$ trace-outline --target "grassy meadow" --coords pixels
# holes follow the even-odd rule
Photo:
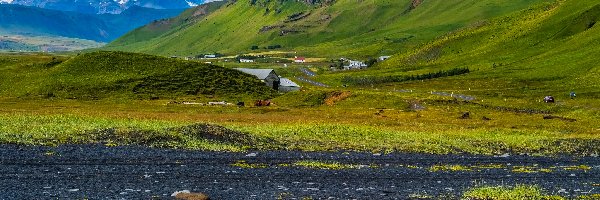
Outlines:
[[[512,154],[551,155],[567,154],[584,156],[599,154],[600,126],[599,52],[598,2],[569,0],[516,2],[500,0],[453,3],[445,1],[426,1],[415,9],[397,13],[398,7],[407,8],[410,1],[376,1],[357,4],[352,1],[339,1],[330,6],[309,5],[299,2],[275,2],[257,1],[254,6],[245,1],[212,5],[204,10],[191,10],[171,21],[178,29],[147,34],[151,27],[144,27],[109,45],[108,49],[120,49],[164,55],[192,56],[203,53],[225,52],[228,57],[206,65],[203,60],[193,61],[134,53],[104,51],[73,55],[35,54],[1,54],[0,62],[0,143],[55,145],[71,143],[103,143],[109,145],[139,144],[160,147],[212,150],[242,151],[252,149],[272,150],[398,152],[445,154],[462,153],[491,155]],[[236,67],[273,68],[279,75],[293,79],[303,86],[301,91],[283,94],[271,90],[253,77],[231,69]],[[379,55],[394,55],[388,60],[379,62],[365,70],[329,71],[329,60],[346,56],[365,58]],[[224,62],[239,53],[274,54],[272,62],[242,63]],[[293,58],[295,52],[308,55],[316,62],[284,65],[278,61]],[[299,77],[306,77],[301,69],[313,70],[318,76],[308,78],[332,87],[317,87],[300,81]],[[246,102],[246,106],[205,106],[208,101]],[[283,49],[246,51],[252,44],[261,46],[283,44]],[[281,36],[277,32],[292,27],[304,27],[303,32]],[[273,106],[255,107],[253,101],[271,98]],[[202,11],[198,22],[186,23],[197,11]],[[556,97],[556,103],[545,103],[541,100],[548,95]],[[286,24],[280,27],[259,32],[265,25]],[[125,40],[136,38],[150,38],[129,43]],[[571,99],[568,94],[573,91],[578,96]],[[185,101],[193,104],[177,104]]]
[[[122,56],[139,56],[135,54],[102,52],[75,56],[38,54],[2,55],[3,64],[1,69],[3,96],[0,100],[0,142],[25,145],[48,145],[98,143],[109,145],[124,145],[133,144],[157,147],[223,151],[244,151],[252,149],[274,150],[397,152],[444,154],[465,153],[491,155],[512,154],[549,155],[568,154],[584,156],[598,154],[600,104],[594,99],[584,95],[573,99],[558,95],[556,104],[548,104],[538,101],[544,96],[534,96],[522,99],[491,95],[484,96],[476,91],[456,90],[456,94],[475,95],[476,100],[466,101],[452,97],[434,94],[422,88],[439,88],[438,83],[446,81],[447,86],[464,87],[451,80],[473,74],[419,81],[408,81],[406,85],[418,84],[422,87],[404,91],[384,85],[372,87],[342,87],[338,85],[328,88],[323,88],[306,85],[301,91],[284,94],[270,94],[274,105],[267,107],[255,107],[251,101],[264,97],[249,96],[227,89],[221,94],[199,95],[174,95],[167,93],[152,92],[157,98],[140,95],[134,92],[135,87],[123,87],[92,98],[73,98],[67,94],[78,94],[67,90],[52,91],[58,95],[47,95],[46,87],[68,82],[82,88],[127,80],[134,84],[130,77],[146,77],[144,73],[131,73],[128,65],[114,65],[102,58],[91,60],[96,56],[115,55],[113,61]],[[187,66],[194,66],[195,61],[180,61],[149,56],[138,65],[148,74],[168,74],[172,72],[156,66],[151,59]],[[189,131],[189,127],[206,124],[214,125],[235,132],[226,137],[246,139],[230,140],[196,131]],[[259,67],[271,67],[281,74],[292,77],[301,75],[300,68],[307,68],[308,64],[293,64],[285,68],[277,64],[253,63]],[[209,101],[246,102],[246,107],[174,104],[182,101],[205,103]],[[183,90],[179,84],[164,85],[176,93]],[[106,64],[93,64],[98,68],[82,66],[93,61]],[[315,70],[321,76],[338,73]],[[230,63],[223,63],[227,67],[240,66]],[[557,117],[552,119],[544,119],[545,115]],[[74,66],[80,66],[72,70],[64,70]],[[124,71],[117,76],[110,73]],[[76,74],[88,78],[74,78]],[[107,66],[112,70],[102,70]],[[49,76],[57,79],[45,79]],[[522,95],[515,91],[513,95]]]

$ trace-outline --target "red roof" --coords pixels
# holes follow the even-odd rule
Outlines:
[[[305,60],[305,57],[296,57],[295,60]]]

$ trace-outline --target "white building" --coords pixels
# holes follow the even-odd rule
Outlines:
[[[247,59],[240,59],[240,63],[253,63],[254,61],[255,60]]]
[[[289,79],[285,78],[280,78],[280,85],[278,89],[282,92],[286,92],[299,91],[301,87],[297,84]]]
[[[363,63],[365,62],[358,61],[348,60],[349,64],[350,65],[344,66],[343,65],[344,70],[361,69],[363,69],[367,67],[367,64]]]
[[[379,61],[383,61],[388,59],[392,56],[380,56],[379,59]]]

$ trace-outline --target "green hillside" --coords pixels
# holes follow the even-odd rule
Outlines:
[[[591,1],[582,1],[565,0],[541,4],[530,9],[470,26],[431,41],[420,47],[405,53],[399,53],[371,70],[355,73],[330,74],[322,79],[343,81],[344,77],[367,77],[373,79],[398,75],[420,74],[459,67],[471,69],[471,74],[428,81],[427,84],[412,82],[397,84],[383,83],[395,87],[424,88],[462,92],[486,96],[500,96],[501,98],[524,97],[538,98],[544,95],[567,97],[570,91],[577,91],[582,97],[593,98],[600,98],[600,57],[594,55],[600,55],[600,28],[596,23],[600,18],[600,3]]]
[[[35,97],[81,99],[121,98],[136,99],[188,97],[217,96],[226,97],[230,96],[243,97],[262,97],[271,95],[271,90],[252,76],[244,74],[238,71],[199,63],[142,54],[117,52],[95,52],[69,58],[44,55],[3,55],[0,69],[0,95],[4,97]]]
[[[150,53],[164,55],[193,55],[209,52],[218,52],[235,54],[250,51],[250,46],[258,46],[262,48],[273,45],[281,45],[284,50],[293,50],[305,55],[316,57],[329,57],[348,56],[362,58],[373,56],[385,55],[406,51],[442,35],[480,21],[508,14],[550,0],[515,1],[505,0],[430,1],[404,0],[394,1],[382,0],[364,1],[342,0],[324,4],[308,4],[301,2],[288,0],[282,1],[241,0],[231,2],[208,15],[196,23],[177,27],[157,37],[141,41],[131,37],[124,37],[108,45],[107,49]],[[128,35],[145,35],[152,24],[137,30]]]

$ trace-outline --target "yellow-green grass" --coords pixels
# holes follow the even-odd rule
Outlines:
[[[298,161],[291,164],[291,166],[307,168],[314,169],[338,170],[349,169],[358,169],[364,167],[368,167],[366,166],[359,165],[353,164],[348,164],[336,162],[322,161],[304,160],[306,161]]]
[[[109,146],[120,145],[130,145],[132,144],[159,147],[180,148],[221,151],[241,151],[241,147],[228,144],[219,143],[196,137],[195,135],[187,135],[182,132],[173,129],[183,126],[184,123],[169,121],[125,119],[126,118],[114,119],[95,117],[85,117],[70,115],[12,115],[0,114],[0,143],[7,144],[30,145],[47,145],[51,146],[69,144],[82,144],[101,143]]]
[[[172,131],[164,131],[172,127],[164,125],[147,127],[137,124],[163,122],[176,124],[174,128],[192,124],[205,123],[223,125],[231,129],[246,132],[255,137],[272,139],[276,144],[256,144],[262,148],[313,151],[329,151],[340,150],[432,153],[442,154],[455,153],[495,154],[512,153],[527,153],[541,155],[566,153],[580,155],[598,154],[597,144],[600,121],[599,102],[589,97],[579,97],[573,100],[560,99],[555,105],[537,102],[534,97],[518,98],[519,92],[506,90],[505,96],[482,95],[474,102],[465,102],[448,97],[433,95],[424,89],[442,87],[442,84],[469,87],[466,83],[444,79],[421,82],[419,87],[410,92],[394,92],[392,86],[385,88],[327,88],[305,87],[302,91],[282,94],[273,99],[273,107],[253,107],[251,102],[257,98],[236,95],[224,96],[175,95],[162,97],[157,100],[140,100],[124,93],[96,100],[80,100],[55,97],[39,98],[33,97],[17,98],[22,94],[39,89],[38,84],[53,81],[45,78],[51,70],[47,71],[48,63],[61,62],[69,58],[55,55],[5,55],[1,56],[0,72],[6,79],[0,80],[0,112],[4,125],[4,143],[55,145],[53,144],[98,142],[95,137],[83,134],[99,129],[116,128],[126,135],[134,130],[152,131],[172,137],[169,144],[149,144],[155,146],[170,146],[178,148],[244,150],[252,147],[228,144],[182,135]],[[227,106],[206,106],[169,104],[173,101],[188,101],[202,103],[225,100],[234,103],[238,100],[246,101],[247,107]],[[553,115],[577,120],[573,122],[557,119],[543,119],[543,115],[536,112],[548,112]],[[27,124],[38,120],[49,123],[38,123],[37,132],[28,131]],[[110,70],[76,69],[87,73],[110,74]],[[72,74],[66,81],[82,84],[86,83]],[[147,66],[146,73],[161,73],[161,70]],[[470,119],[459,119],[464,112],[470,112]],[[80,60],[69,60],[65,64],[86,63]],[[134,139],[116,144],[138,144]],[[95,82],[107,81],[99,77],[91,76]],[[291,74],[297,73],[295,68],[283,72]],[[132,127],[126,126],[128,120],[136,122]],[[182,62],[169,60],[164,65]],[[51,130],[55,132],[37,133],[41,130]],[[414,108],[414,104],[421,105],[424,109]],[[74,126],[64,126],[71,120]],[[129,72],[132,78],[140,75]],[[112,53],[103,52],[84,56]],[[519,112],[530,109],[533,113]],[[106,58],[92,60],[97,63]],[[100,64],[96,67],[111,67]]]
[[[468,200],[526,200],[530,199],[545,200],[562,200],[566,199],[560,196],[549,195],[537,186],[523,185],[518,185],[513,187],[506,186],[502,186],[480,187],[474,188],[467,191],[463,194],[463,199]]]

